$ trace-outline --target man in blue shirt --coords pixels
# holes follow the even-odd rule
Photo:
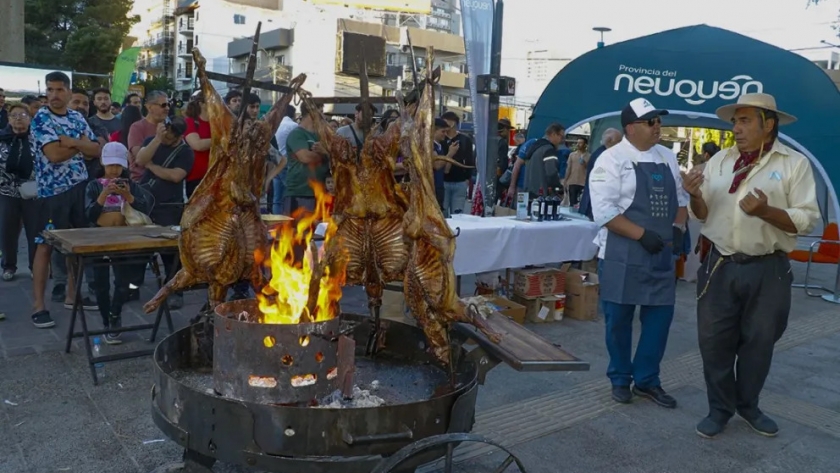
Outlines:
[[[62,72],[50,72],[45,79],[48,102],[47,106],[40,109],[32,120],[31,131],[36,143],[35,171],[39,198],[42,202],[43,223],[41,227],[46,230],[88,227],[85,215],[85,190],[88,177],[85,160],[99,158],[100,145],[83,115],[68,108],[71,97],[70,78]],[[34,296],[32,321],[37,328],[48,328],[56,325],[45,306],[44,297],[52,251],[52,247],[39,236],[34,240],[38,244],[33,265],[33,290]],[[75,275],[70,270],[66,293],[68,297],[75,297]]]

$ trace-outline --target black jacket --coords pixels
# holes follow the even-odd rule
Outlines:
[[[34,179],[34,170],[35,148],[29,132],[21,134],[15,134],[10,127],[0,130],[0,195],[11,197],[19,197],[18,186],[24,182]]]
[[[98,220],[104,207],[98,203],[98,199],[103,189],[103,185],[98,180],[94,179],[87,183],[85,195],[85,213],[91,227],[95,227]],[[128,179],[129,189],[134,199],[134,203],[131,205],[134,209],[147,215],[150,213],[154,205],[154,198],[149,192],[136,183]]]

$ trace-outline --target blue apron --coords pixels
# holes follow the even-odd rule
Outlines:
[[[639,242],[608,231],[600,279],[600,298],[604,301],[622,304],[656,306],[675,305],[675,261],[673,253],[673,227],[678,207],[676,183],[669,166],[665,163],[646,162],[633,164],[636,177],[636,189],[633,202],[623,215],[635,224],[660,235],[666,246],[657,254],[649,254]]]

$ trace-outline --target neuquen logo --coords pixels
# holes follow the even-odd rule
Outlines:
[[[763,84],[747,75],[737,75],[728,81],[711,81],[683,79],[677,79],[677,72],[673,71],[632,67],[619,65],[619,74],[615,77],[614,91],[625,90],[632,94],[668,96],[675,94],[691,105],[700,105],[711,99],[718,98],[725,101],[729,101],[747,93],[763,93]]]
[[[463,0],[462,5],[463,9],[484,10],[492,10],[492,0]]]

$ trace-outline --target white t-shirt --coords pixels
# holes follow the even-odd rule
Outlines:
[[[282,156],[288,157],[286,146],[287,139],[292,130],[296,129],[299,125],[291,118],[284,116],[276,132],[275,137],[279,148],[278,150]]]
[[[683,189],[679,166],[675,153],[660,145],[656,145],[648,151],[639,151],[625,137],[621,142],[603,152],[598,158],[589,178],[589,185],[594,222],[602,227],[593,242],[599,246],[599,257],[604,258],[608,229],[604,226],[617,216],[624,213],[633,202],[636,191],[636,176],[633,163],[666,163],[672,171],[676,184],[678,207],[686,207],[689,202],[689,194]]]

